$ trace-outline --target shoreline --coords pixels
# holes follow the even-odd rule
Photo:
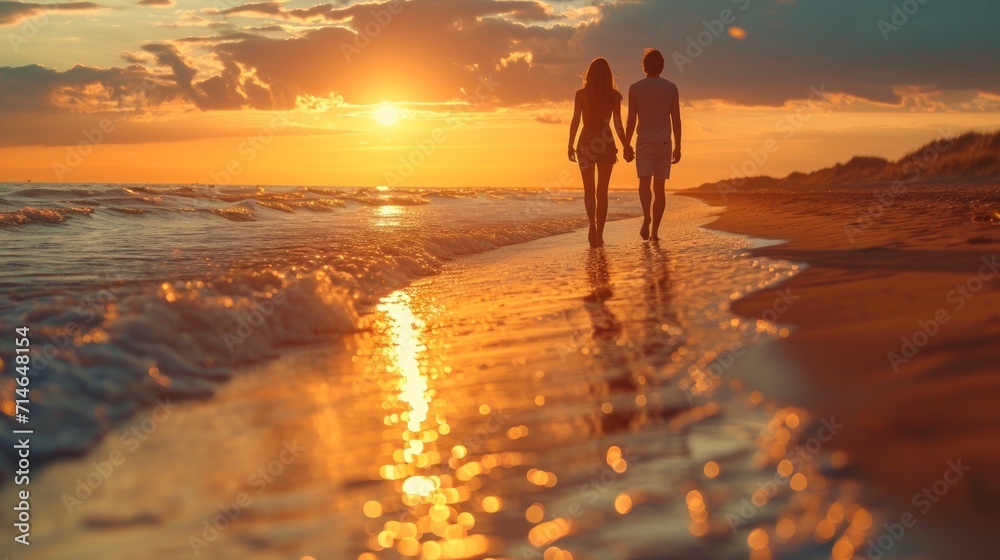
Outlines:
[[[634,554],[652,557],[666,548],[694,558],[746,558],[749,535],[769,532],[776,557],[827,558],[833,542],[850,541],[863,558],[862,538],[878,538],[882,524],[900,519],[862,489],[873,475],[857,476],[866,459],[853,438],[866,424],[844,413],[843,402],[824,402],[803,365],[837,363],[793,351],[807,333],[800,315],[823,285],[799,284],[816,266],[803,270],[788,259],[754,258],[763,251],[783,251],[789,243],[751,249],[745,234],[720,234],[714,210],[682,197],[669,197],[665,241],[657,246],[639,241],[637,219],[609,224],[609,250],[589,250],[579,231],[458,258],[383,298],[348,344],[291,349],[220,386],[214,398],[185,402],[134,450],[121,437],[106,438],[82,458],[58,462],[40,473],[38,557],[71,550],[80,558],[127,558],[139,545],[163,558],[187,558],[205,546],[210,557],[272,558],[276,553],[339,558],[375,554],[384,547],[375,537],[396,530],[397,514],[429,516],[412,483],[435,477],[451,485],[440,492],[475,530],[436,541],[513,557],[527,546],[540,554],[549,546],[609,556],[627,531]],[[915,557],[930,540],[942,552],[960,533],[939,513],[956,511],[936,504],[931,515],[885,557]],[[836,535],[820,542],[817,512],[840,512]],[[733,366],[713,380],[711,362],[739,347]],[[117,452],[126,457],[125,465],[106,476],[95,470]],[[792,461],[800,482],[777,477],[784,457]],[[844,428],[828,446],[824,434],[830,416]],[[773,480],[774,490],[764,507],[756,507],[757,493]],[[417,470],[400,475],[406,454],[419,454]],[[779,310],[774,303],[788,285],[796,298]],[[274,465],[278,474],[263,483],[252,474]],[[280,454],[289,444],[305,449],[286,463]],[[228,527],[213,534],[204,524],[218,519]],[[972,473],[987,477],[990,469],[980,460]],[[239,518],[219,518],[235,502]],[[334,542],[330,540],[329,525],[342,527]],[[763,314],[770,309],[781,311],[775,322]],[[805,446],[810,456],[803,462],[796,454]],[[959,557],[982,558],[974,548]],[[546,516],[525,519],[529,508]],[[762,316],[767,324],[737,319]]]
[[[955,555],[955,547],[964,547],[962,558],[981,554],[982,529],[1000,519],[1000,487],[993,475],[1000,466],[1000,450],[988,443],[1000,438],[1000,421],[994,411],[1000,384],[994,369],[1000,357],[1000,271],[996,271],[1000,237],[995,225],[963,219],[963,211],[950,208],[929,214],[921,203],[936,193],[911,192],[908,199],[898,199],[869,222],[858,222],[857,216],[876,201],[877,190],[848,193],[805,191],[800,192],[678,193],[722,209],[716,220],[704,227],[784,242],[751,249],[751,255],[806,263],[803,272],[782,283],[800,298],[781,316],[780,323],[795,325],[791,336],[769,342],[766,350],[816,388],[811,394],[800,394],[797,404],[843,418],[849,426],[837,440],[879,499],[887,499],[891,511],[926,514],[952,547],[937,553]],[[957,461],[970,469],[926,510],[918,495],[938,482]],[[735,301],[731,311],[740,317],[759,317],[771,307],[769,294],[754,293]]]
[[[733,343],[753,347],[764,334],[748,323],[736,325],[727,310],[732,291],[749,285],[764,289],[795,269],[785,263],[729,258],[749,246],[743,237],[708,232],[699,227],[712,217],[698,202],[673,197],[672,245],[656,246],[638,240],[638,220],[612,223],[607,233],[611,251],[590,250],[577,232],[459,259],[383,299],[343,353],[337,344],[291,351],[225,384],[214,399],[184,403],[135,450],[110,437],[83,459],[58,463],[40,474],[36,557],[73,554],[81,558],[128,558],[139,545],[163,558],[189,558],[196,549],[213,557],[272,558],[281,555],[322,558],[372,557],[389,546],[405,551],[420,543],[413,537],[385,540],[410,521],[430,522],[430,498],[448,500],[450,518],[464,530],[422,531],[421,540],[468,551],[463,557],[515,557],[527,549],[541,554],[554,545],[584,557],[610,557],[627,531],[633,556],[653,557],[666,548],[694,557],[728,560],[746,557],[748,536],[757,526],[772,531],[778,511],[803,521],[802,531],[773,545],[776,552],[818,559],[810,532],[818,520],[801,514],[799,501],[842,509],[851,520],[871,517],[857,502],[856,482],[842,467],[830,469],[825,449],[799,467],[816,488],[777,484],[766,508],[740,509],[760,486],[775,479],[775,466],[786,450],[769,433],[796,438],[816,422],[810,411],[778,406],[747,383],[708,387],[691,395],[685,381]],[[100,482],[94,470],[117,451],[128,459]],[[280,454],[288,443],[304,449],[286,463]],[[273,481],[252,476],[274,465]],[[329,525],[343,529],[332,541]],[[218,521],[217,535],[204,525]]]

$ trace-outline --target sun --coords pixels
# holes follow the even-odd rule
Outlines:
[[[391,126],[395,124],[400,120],[401,116],[400,110],[390,104],[387,103],[382,105],[377,109],[375,110],[374,115],[375,119],[381,124],[385,126]]]

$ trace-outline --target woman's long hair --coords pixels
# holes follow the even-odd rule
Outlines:
[[[615,96],[617,89],[610,65],[604,57],[598,57],[591,62],[584,78],[584,88],[591,106],[594,110],[594,114],[604,120],[612,113]]]

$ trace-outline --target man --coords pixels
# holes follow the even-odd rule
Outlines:
[[[644,215],[644,221],[640,234],[643,239],[659,241],[658,232],[665,208],[665,181],[670,178],[671,165],[680,163],[682,132],[678,89],[675,84],[660,77],[664,68],[664,57],[657,49],[646,49],[643,60],[643,69],[648,77],[630,86],[625,155],[627,161],[635,159],[640,182],[639,193]],[[638,123],[638,137],[635,150],[631,145],[632,136],[636,131]],[[676,140],[671,152],[671,130]]]

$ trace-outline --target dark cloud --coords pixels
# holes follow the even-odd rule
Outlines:
[[[1000,41],[995,40],[995,22],[1000,16],[1000,4],[986,0],[957,0],[946,2],[911,3],[921,7],[905,21],[896,14],[897,29],[885,35],[878,22],[892,23],[894,11],[891,3],[849,0],[835,2],[758,0],[682,0],[670,3],[648,1],[605,6],[601,23],[582,29],[575,39],[591,52],[602,47],[614,64],[621,60],[636,69],[642,48],[655,45],[667,56],[667,74],[681,85],[683,94],[690,98],[726,99],[737,103],[776,105],[807,95],[810,87],[824,85],[828,91],[847,93],[876,102],[899,103],[898,86],[916,86],[923,90],[974,89],[1000,93],[1000,78],[995,61],[1000,55]],[[717,38],[713,32],[724,10],[730,10],[735,25],[745,30],[746,38],[740,41],[723,32]],[[692,48],[692,40],[701,44]]]
[[[879,20],[893,24],[892,6],[858,0],[833,3],[766,0],[680,0],[668,3],[649,0],[601,5],[599,21],[573,27],[562,23],[542,3],[480,0],[412,0],[406,3],[338,5],[322,4],[306,9],[287,9],[279,2],[252,3],[226,10],[228,16],[246,15],[284,20],[340,22],[340,26],[310,31],[293,40],[251,39],[218,47],[218,57],[257,69],[261,79],[282,89],[281,99],[289,99],[297,90],[318,96],[335,90],[351,103],[369,103],[384,100],[443,101],[475,87],[478,78],[489,76],[503,85],[496,91],[496,101],[505,105],[570,99],[588,62],[596,56],[607,56],[624,84],[641,78],[640,59],[644,47],[655,46],[668,58],[666,74],[680,84],[687,99],[721,99],[741,104],[778,105],[808,96],[813,86],[878,102],[901,103],[899,89],[906,85],[910,91],[971,90],[1000,93],[1000,74],[990,68],[1000,54],[1000,42],[994,40],[993,22],[1000,17],[1000,5],[980,0],[928,3],[887,34]],[[745,31],[743,40],[730,36],[723,18]],[[388,19],[379,16],[394,6],[400,10]]]
[[[83,11],[104,9],[104,6],[91,2],[70,2],[43,4],[14,1],[0,1],[0,26],[16,25],[25,19],[38,16],[51,11]]]
[[[495,84],[489,103],[512,105],[542,99],[560,100],[566,80],[543,62],[557,60],[574,32],[571,26],[540,27],[506,19],[513,16],[520,20],[554,18],[543,5],[533,2],[494,2],[487,0],[416,0],[404,5],[398,2],[340,7],[321,5],[305,10],[288,10],[276,3],[247,4],[226,11],[231,13],[280,15],[283,19],[350,21],[349,25],[332,25],[300,32],[298,37],[274,39],[243,33],[186,38],[143,46],[143,50],[154,55],[158,65],[169,70],[178,88],[200,109],[290,109],[299,96],[326,96],[335,92],[352,104],[367,104],[385,101],[440,102],[471,97],[484,83]],[[195,63],[185,58],[175,44],[205,44],[224,69],[217,76],[199,76]]]
[[[239,41],[259,38],[260,36],[252,33],[242,32],[235,32],[218,35],[210,36],[201,36],[185,37],[173,40],[179,43],[201,43],[216,44],[229,41]]]
[[[171,68],[174,85],[187,95],[188,99],[201,110],[232,110],[244,108],[262,108],[271,109],[275,107],[268,90],[246,77],[238,66],[231,61],[224,61],[223,73],[200,80],[196,80],[197,72],[171,44],[149,44],[141,48],[154,56],[159,64]]]
[[[456,17],[496,17],[505,16],[515,21],[526,22],[537,22],[558,19],[544,4],[533,0],[427,0],[416,2],[412,0],[406,3],[400,0],[395,0],[381,3],[370,4],[364,3],[345,6],[337,6],[330,4],[322,4],[302,9],[286,9],[281,2],[261,2],[245,4],[222,10],[214,10],[214,13],[231,16],[273,17],[286,20],[312,21],[318,19],[335,22],[344,21],[351,18],[359,18],[366,19],[377,12],[387,11],[394,17],[420,4],[419,9],[428,6],[445,19]],[[455,10],[461,5],[461,10]]]
[[[279,25],[267,25],[263,26],[251,26],[243,28],[248,31],[259,32],[281,32],[285,29]]]
[[[143,108],[177,98],[180,92],[168,81],[152,74],[140,65],[131,65],[124,68],[100,68],[78,65],[64,71],[57,71],[37,65],[19,67],[0,67],[0,96],[3,100],[1,111],[5,113],[50,111],[55,108],[62,112],[85,113],[95,110],[134,110],[135,100],[140,98]]]
[[[551,124],[555,125],[562,124],[563,120],[557,115],[553,114],[542,114],[534,117],[534,121],[544,124]]]
[[[348,104],[371,104],[387,101],[439,103],[468,98],[491,83],[490,106],[512,106],[571,100],[589,61],[599,55],[610,59],[622,89],[642,76],[639,63],[644,47],[658,47],[667,58],[666,76],[678,82],[685,100],[721,99],[741,104],[777,105],[809,96],[811,86],[872,101],[910,106],[914,95],[923,96],[919,107],[962,110],[977,92],[1000,93],[1000,73],[995,71],[1000,49],[993,27],[1000,16],[1000,3],[975,0],[924,3],[904,21],[889,4],[859,0],[833,2],[778,0],[637,0],[588,6],[597,15],[593,21],[576,25],[560,14],[560,1],[549,4],[528,0],[412,0],[405,2],[362,3],[334,2],[301,9],[267,1],[200,13],[225,29],[220,34],[149,43],[124,57],[127,67],[101,69],[78,66],[63,72],[32,66],[0,69],[0,113],[27,110],[83,111],[120,102],[125,92],[149,80],[158,81],[163,99],[182,100],[200,110],[290,109],[300,96],[341,96]],[[41,4],[0,1],[0,24],[9,24],[41,9]],[[243,17],[261,21],[259,29],[290,31],[291,38],[271,38],[234,30],[245,28],[232,21]],[[89,2],[43,5],[51,9],[95,9],[101,6]],[[742,30],[735,39],[718,20],[724,17]],[[86,100],[96,90],[101,99]],[[208,75],[206,67],[222,68]]]

